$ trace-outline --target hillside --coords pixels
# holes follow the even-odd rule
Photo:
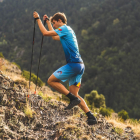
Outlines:
[[[140,4],[140,0],[124,0],[120,1],[116,0],[73,0],[75,1],[67,0],[63,0],[59,2],[55,0],[39,0],[41,1],[33,0],[5,0],[0,3],[0,11],[1,15],[0,22],[0,51],[4,54],[5,58],[20,65],[22,70],[30,70],[31,51],[33,30],[33,18],[32,14],[34,10],[38,11],[41,17],[46,13],[49,17],[58,11],[63,12],[66,14],[68,20],[68,24],[73,28],[77,36],[81,55],[84,61],[86,69],[85,70],[82,81],[81,89],[79,93],[82,97],[93,90],[97,90],[99,94],[103,94],[105,97],[107,107],[113,108],[117,112],[123,109],[126,110],[131,118],[140,118],[140,77],[140,48],[139,46],[140,42],[139,38],[140,34],[140,13],[139,15]],[[54,41],[49,37],[45,37],[43,46],[39,77],[46,83],[47,79],[56,69],[65,64],[65,57],[60,42]],[[36,24],[36,31],[34,51],[33,72],[37,74],[38,60],[42,36]],[[65,83],[66,87],[69,83]]]
[[[17,78],[21,79],[20,69],[6,60],[2,59],[3,64],[1,63],[3,66],[0,71],[0,138],[6,140],[7,139],[15,140],[15,139],[19,140],[23,139],[32,140],[40,139],[41,140],[66,140],[64,139],[71,140],[104,140],[115,139],[120,140],[124,139],[127,140],[135,138],[135,140],[140,139],[138,130],[136,130],[140,127],[135,127],[134,132],[132,127],[129,125],[120,123],[110,120],[107,121],[103,116],[99,114],[95,114],[98,120],[98,124],[93,126],[88,126],[86,122],[86,117],[84,113],[78,107],[74,107],[74,109],[67,111],[63,110],[66,106],[66,102],[62,101],[62,98],[59,93],[54,92],[49,89],[49,87],[43,86],[42,88],[38,88],[38,94],[34,94],[34,92],[27,87],[15,82],[16,81],[12,80],[17,74]],[[12,77],[4,75],[4,73],[8,73]],[[29,97],[26,96],[29,95]]]

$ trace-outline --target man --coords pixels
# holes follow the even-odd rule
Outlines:
[[[50,22],[47,16],[48,15],[44,15],[43,20],[47,19],[46,22],[48,26],[49,30],[49,31],[45,28],[41,21],[38,13],[34,11],[33,15],[35,19],[36,19],[41,32],[42,32],[43,36],[53,36],[51,37],[55,40],[60,40],[65,54],[67,64],[61,67],[52,74],[49,78],[47,82],[48,82],[48,84],[59,92],[65,95],[70,99],[70,104],[64,109],[70,109],[77,105],[85,112],[88,117],[87,122],[90,125],[96,124],[97,122],[96,118],[93,115],[90,111],[84,100],[78,94],[78,93],[81,83],[82,76],[84,72],[85,67],[82,59],[79,53],[78,45],[76,37],[74,32],[70,27],[66,25],[67,23],[67,19],[64,13],[57,13],[52,17],[51,18],[51,22]],[[69,92],[60,82],[60,81],[64,82],[67,80],[69,80]],[[54,25],[52,27],[51,23]],[[54,26],[55,30],[53,29]]]

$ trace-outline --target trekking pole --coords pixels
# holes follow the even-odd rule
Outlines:
[[[29,85],[29,90],[30,88],[31,77],[32,65],[33,57],[34,45],[35,34],[35,30],[36,20],[34,17],[34,25],[33,36],[32,49],[31,61],[30,72]]]
[[[38,66],[37,77],[35,90],[34,94],[36,94],[37,83],[38,79],[39,72],[40,62],[42,49],[43,44],[43,40],[44,36],[42,34],[42,38],[40,51],[39,62]],[[44,20],[44,27],[46,23],[46,20]]]

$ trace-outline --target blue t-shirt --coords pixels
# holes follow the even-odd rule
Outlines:
[[[55,29],[55,32],[59,35],[60,39],[65,55],[67,63],[78,62],[83,62],[83,61],[80,54],[79,55],[79,50],[77,41],[76,36],[74,32],[69,26],[65,25],[62,26],[57,29]]]

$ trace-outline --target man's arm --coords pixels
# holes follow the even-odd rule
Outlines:
[[[58,41],[58,37],[59,37],[57,33],[53,30],[49,31],[46,29],[42,23],[43,22],[39,19],[37,19],[38,25],[39,26],[41,33],[42,31],[43,36],[52,36],[52,38],[56,40],[57,39]],[[60,40],[60,39],[59,38],[59,40]]]
[[[48,26],[49,31],[54,31],[54,30],[50,21],[48,19],[46,22]],[[57,34],[56,36],[52,36],[53,40],[60,40],[60,38]],[[46,15],[44,15],[44,18],[46,18]]]
[[[44,26],[41,20],[40,20],[40,18],[39,19],[37,19],[38,25],[39,26],[41,32],[42,32],[43,36],[52,36],[52,37],[54,40],[60,40],[60,38],[59,38],[58,34],[54,30],[49,31]],[[33,13],[34,18],[38,18],[39,17],[39,14],[36,12]],[[49,25],[48,29],[49,28],[49,30],[51,29],[51,26]],[[52,24],[50,23],[50,24]],[[52,28],[52,29],[54,29]],[[48,22],[48,21],[47,21]],[[56,37],[55,37],[56,36]]]

